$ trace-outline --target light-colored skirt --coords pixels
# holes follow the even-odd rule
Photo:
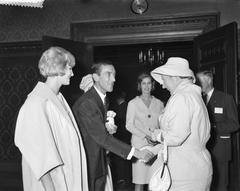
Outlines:
[[[212,176],[208,176],[210,177],[206,177],[206,179],[196,180],[172,180],[172,183],[170,188],[169,191],[209,191],[210,189],[211,182],[212,180]]]
[[[146,164],[145,163],[138,160],[139,161],[137,161],[133,163],[132,164],[132,183],[137,184],[147,184],[149,183],[149,179],[150,179],[148,176],[150,168],[150,165]]]

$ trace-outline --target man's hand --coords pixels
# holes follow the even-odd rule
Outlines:
[[[143,161],[143,162],[147,162],[153,158],[154,156],[154,154],[148,150],[145,149],[140,151],[141,150],[135,149],[134,156],[139,159]]]

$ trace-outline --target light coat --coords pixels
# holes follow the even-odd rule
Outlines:
[[[24,189],[26,191],[45,191],[40,181],[41,177],[53,169],[60,166],[62,167],[61,176],[64,176],[65,183],[68,191],[88,191],[86,156],[81,137],[76,123],[70,108],[60,92],[57,96],[43,83],[40,81],[29,95],[19,112],[16,126],[15,137],[15,143],[21,152],[22,154],[22,165]],[[61,188],[57,188],[57,190],[64,190]]]
[[[182,190],[180,189],[189,190],[208,190],[210,185],[209,180],[211,181],[212,171],[212,166],[210,154],[206,148],[206,144],[210,136],[210,124],[207,110],[201,96],[201,89],[187,80],[180,83],[170,97],[163,113],[160,117],[160,127],[162,130],[162,135],[168,146],[168,164],[172,180],[172,187],[176,190]],[[178,187],[174,184],[178,182],[181,187],[177,188]],[[184,186],[185,182],[187,186]],[[190,185],[189,189],[187,185]]]
[[[151,136],[151,131],[152,133],[155,129],[159,129],[159,123],[158,118],[162,111],[164,107],[163,103],[158,99],[157,99],[153,96],[150,104],[148,108],[139,96],[138,96],[128,102],[126,121],[126,128],[132,135],[131,140],[131,144],[135,147],[139,149],[144,146],[148,145],[147,139],[145,137],[146,135]]]

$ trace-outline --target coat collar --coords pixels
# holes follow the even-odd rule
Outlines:
[[[178,85],[171,95],[172,96],[180,92],[185,91],[189,89],[192,91],[190,92],[195,92],[200,95],[201,95],[201,88],[198,86],[194,84],[189,80],[185,80],[181,82],[180,81],[180,85],[179,83]]]
[[[67,120],[71,122],[69,116],[68,109],[69,111],[69,108],[65,108],[63,104],[66,104],[64,103],[62,104],[58,97],[63,98],[64,100],[62,93],[61,95],[60,91],[58,95],[54,94],[52,90],[44,83],[39,81],[33,90],[28,96],[28,97],[33,96],[37,96],[47,100],[50,100],[59,110]],[[68,115],[69,117],[67,117]]]

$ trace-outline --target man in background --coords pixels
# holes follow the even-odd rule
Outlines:
[[[237,107],[232,96],[214,88],[213,83],[213,72],[206,70],[197,73],[197,78],[202,88],[203,98],[207,107],[211,124],[211,136],[208,142],[207,146],[212,156],[213,168],[213,177],[211,189],[213,191],[227,191],[229,182],[229,163],[231,160],[232,153],[231,142],[231,134],[239,129],[239,123],[238,118]]]

